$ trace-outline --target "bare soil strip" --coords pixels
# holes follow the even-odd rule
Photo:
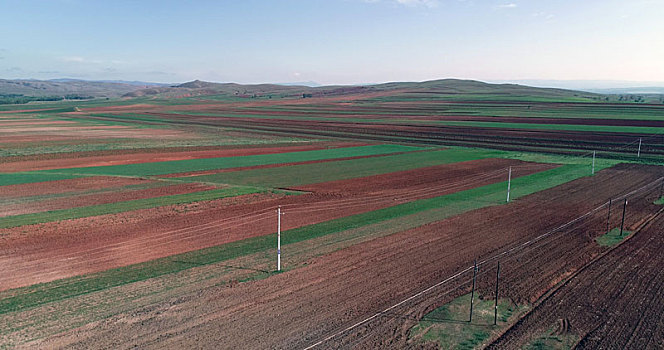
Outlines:
[[[0,198],[7,199],[65,193],[73,193],[106,188],[113,188],[132,185],[143,184],[154,182],[154,180],[101,176],[95,176],[93,177],[80,178],[25,184],[0,186]]]
[[[213,189],[215,187],[207,185],[193,183],[191,184],[177,184],[145,189],[133,189],[121,188],[111,192],[87,194],[78,194],[68,197],[23,203],[19,200],[16,204],[3,205],[0,211],[0,217],[33,213],[65,209],[88,206],[112,203],[165,196],[189,193]]]

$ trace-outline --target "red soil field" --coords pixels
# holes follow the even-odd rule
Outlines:
[[[473,172],[481,174],[495,170],[488,167],[478,168],[475,161],[456,163],[452,170],[450,167],[434,166],[403,171],[395,173],[382,174],[355,179],[341,180],[295,187],[294,189],[319,193],[328,193],[348,196],[355,194],[373,193],[388,192],[393,193],[399,190],[411,191],[425,189],[435,190],[435,186],[441,183],[441,179],[451,180],[464,177]],[[524,163],[513,167],[513,171],[517,171],[522,174],[526,171],[542,171],[557,167],[557,165],[550,164]],[[498,170],[503,172],[502,176],[505,176],[506,168],[510,166],[513,162],[503,159],[492,159],[491,166],[503,164],[503,168]],[[494,177],[491,173],[488,177]]]
[[[397,308],[347,332],[343,330],[368,316],[385,309],[469,266],[474,257],[485,258],[510,249],[601,205],[607,197],[616,197],[660,178],[661,170],[655,167],[623,166],[616,169],[603,170],[594,177],[585,178],[525,197],[508,205],[484,208],[397,234],[368,241],[312,260],[302,267],[264,279],[232,286],[213,287],[158,304],[125,313],[104,321],[90,324],[33,344],[37,347],[96,347],[185,348],[189,347],[262,348],[304,348],[327,336],[341,333],[318,348],[388,348],[421,347],[407,342],[407,331],[430,306],[429,302],[403,304],[407,311]],[[643,219],[644,213],[640,212],[627,218],[627,226],[631,228]],[[438,301],[450,300],[454,295],[430,297]],[[623,181],[626,173],[631,181]]]
[[[203,146],[165,147],[147,148],[102,150],[73,152],[67,153],[50,153],[30,155],[13,156],[1,157],[0,162],[7,163],[30,161],[37,161],[53,159],[60,159],[83,158],[109,156],[118,156],[123,155],[131,157],[132,154],[143,154],[181,153],[203,151],[216,151],[225,152],[242,149],[281,148],[295,146],[318,145],[321,147],[328,147],[333,148],[369,145],[369,143],[324,141],[314,141],[310,142],[274,143],[239,145]]]
[[[565,322],[565,329],[556,329],[554,336],[575,335],[579,341],[576,346],[581,348],[630,349],[660,349],[664,347],[664,324],[661,320],[661,310],[664,310],[664,240],[662,236],[664,224],[664,215],[660,214],[626,242],[590,264],[584,268],[544,300],[532,311],[490,346],[491,349],[518,348],[539,337],[551,335],[550,329],[555,329],[557,324]]]
[[[27,121],[23,121],[9,122],[5,120],[0,125],[0,130],[3,130],[8,127],[19,126],[42,125],[50,125],[73,124],[77,124],[72,121],[56,120],[49,120],[33,121],[35,120]]]
[[[508,166],[529,165],[515,168],[513,176],[521,176],[550,168],[548,164],[535,165],[514,160],[488,159],[458,164],[441,165],[438,169],[427,168],[420,172],[406,171],[403,177],[430,184],[431,188],[409,190],[400,185],[392,192],[387,181],[373,188],[375,193],[364,192],[356,196],[320,193],[312,193],[273,199],[264,195],[245,196],[182,206],[173,206],[141,210],[126,213],[86,218],[0,230],[3,239],[0,243],[0,263],[13,268],[0,272],[0,289],[7,289],[136,263],[174,254],[226,243],[254,236],[269,234],[276,231],[274,209],[280,204],[287,214],[283,222],[284,230],[378,209],[418,199],[438,196],[505,180],[504,168]],[[395,184],[409,183],[401,178],[401,173],[391,173]],[[459,174],[457,166],[466,167],[466,174]],[[428,180],[418,179],[434,173],[435,178]]]
[[[44,182],[4,186],[0,186],[0,198],[7,199],[54,194],[71,192],[75,193],[106,188],[116,188],[131,185],[150,183],[155,181],[135,178],[127,178],[100,176],[61,180]]]
[[[129,189],[123,188],[115,189],[111,189],[107,192],[88,194],[74,194],[71,196],[39,201],[22,202],[19,198],[14,204],[4,205],[0,208],[0,217],[33,213],[87,206],[150,198],[164,196],[190,193],[213,189],[216,187],[193,183],[191,184],[178,184],[160,187],[145,189]]]
[[[362,159],[386,156],[383,154],[378,154],[376,155],[372,155],[348,157],[326,159],[307,161],[272,164],[270,164],[223,169],[177,173],[157,176],[160,178],[172,178],[189,177],[224,173],[238,171],[281,167],[297,165],[322,163],[340,161],[345,160]],[[396,152],[389,155],[395,155],[405,153],[414,153],[412,152]],[[420,152],[419,150],[414,152]]]
[[[295,152],[325,149],[327,148],[350,147],[362,145],[366,145],[366,143],[323,143],[319,144],[313,144],[273,147],[263,147],[182,151],[164,152],[108,154],[104,155],[59,159],[34,160],[26,161],[16,161],[9,163],[4,163],[2,166],[2,172],[13,172],[71,168],[143,163],[179,160],[224,157],[230,157],[289,152]]]

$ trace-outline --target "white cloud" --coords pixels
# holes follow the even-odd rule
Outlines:
[[[73,63],[98,64],[109,64],[106,61],[97,59],[92,59],[79,56],[63,56],[65,57],[60,57],[60,60],[64,62]],[[115,64],[116,64],[121,61],[110,61],[110,63]]]
[[[411,7],[415,7],[419,6],[426,7],[430,8],[437,7],[439,3],[439,0],[362,0],[363,2],[370,3],[392,3],[405,6]]]
[[[502,4],[497,7],[501,8],[515,8],[519,6],[515,3],[508,3],[506,4]]]
[[[438,0],[396,0],[396,2],[402,5],[411,6],[417,6],[434,7],[438,6]]]
[[[66,62],[71,62],[82,63],[86,61],[83,57],[77,56],[65,56],[67,57],[62,57],[62,60]]]

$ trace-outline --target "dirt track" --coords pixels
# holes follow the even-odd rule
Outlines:
[[[281,228],[285,230],[391,206],[417,199],[434,197],[492,183],[504,181],[506,167],[527,164],[516,160],[486,159],[468,162],[443,165],[418,171],[395,172],[390,175],[391,180],[376,185],[357,180],[366,185],[364,192],[358,194],[314,193],[276,198],[272,195],[251,195],[181,206],[172,206],[51,223],[0,230],[4,238],[0,242],[0,263],[13,268],[0,271],[0,289],[3,290],[150,260],[157,258],[276,232],[274,210],[280,204],[287,212]],[[549,164],[530,164],[526,167],[515,168],[514,176],[521,176],[551,168]],[[403,187],[404,183],[413,185],[413,188]],[[390,190],[392,181],[396,190]]]
[[[601,172],[593,177],[580,179],[521,199],[508,205],[481,209],[435,223],[357,245],[313,260],[309,265],[262,280],[241,284],[233,288],[215,287],[82,327],[55,337],[30,344],[38,347],[98,348],[103,347],[127,348],[136,346],[142,348],[302,348],[390,306],[470,265],[474,256],[483,259],[525,242],[602,204],[607,199],[643,186],[662,176],[658,167],[619,166]],[[321,348],[354,346],[367,348],[407,346],[406,337],[408,326],[416,321],[400,313],[381,317],[379,326],[359,327],[327,342]],[[636,207],[627,218],[627,228],[634,226],[650,213],[651,207],[645,204]],[[420,315],[432,304],[423,301],[412,307]],[[558,276],[546,275],[535,284],[547,285]],[[593,230],[600,232],[605,222],[590,221]],[[552,242],[565,243],[567,237],[551,236]],[[570,249],[570,245],[558,244],[566,249]],[[525,280],[531,276],[520,274]],[[445,301],[438,297],[437,302]]]

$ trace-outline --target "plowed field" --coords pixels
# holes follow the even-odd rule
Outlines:
[[[358,193],[326,193],[327,184],[318,184],[307,189],[313,192],[295,196],[280,197],[277,201],[270,195],[252,195],[183,206],[172,206],[42,224],[0,230],[4,237],[0,247],[6,254],[0,255],[0,263],[10,264],[14,269],[0,272],[0,289],[7,289],[136,263],[170,255],[275,232],[274,209],[281,204],[287,214],[281,228],[285,230],[388,207],[420,199],[439,196],[493,183],[505,181],[506,167],[515,166],[513,177],[517,177],[552,168],[550,164],[536,164],[504,159],[487,159],[394,173],[382,176],[344,181],[353,187],[353,181],[358,181],[365,190]],[[339,182],[332,182],[329,188],[337,187]],[[31,234],[25,235],[27,229]]]
[[[33,344],[40,347],[125,347],[136,346],[144,348],[182,347],[249,348],[303,348],[331,335],[320,347],[407,347],[407,328],[435,301],[440,302],[450,298],[456,287],[412,304],[397,304],[406,298],[467,268],[475,257],[482,260],[524,245],[545,233],[579,217],[580,213],[591,212],[604,204],[607,198],[626,195],[659,179],[663,175],[658,167],[621,166],[614,169],[605,170],[593,177],[585,178],[525,197],[508,205],[484,208],[387,237],[380,238],[314,259],[305,267],[283,273],[264,280],[244,283],[234,287],[213,287],[160,304],[85,326]],[[652,213],[647,199],[653,200],[653,193],[640,191],[631,195],[636,207],[626,219],[627,228],[632,229]],[[573,262],[561,270],[555,261],[546,261],[550,256],[534,256],[543,269],[553,268],[557,274],[544,274],[532,284],[544,286],[549,285],[567,271],[581,268],[583,261]],[[546,236],[565,250],[578,250],[578,242],[567,237],[576,233],[574,226],[558,235]],[[605,220],[590,220],[583,223],[591,236],[604,230]],[[386,309],[392,310],[348,330],[343,330],[373,314]],[[526,295],[541,288],[519,289],[517,294]],[[410,308],[409,312],[401,308],[388,308],[395,304]],[[534,276],[517,272],[525,280]],[[590,247],[592,240],[581,239]]]

